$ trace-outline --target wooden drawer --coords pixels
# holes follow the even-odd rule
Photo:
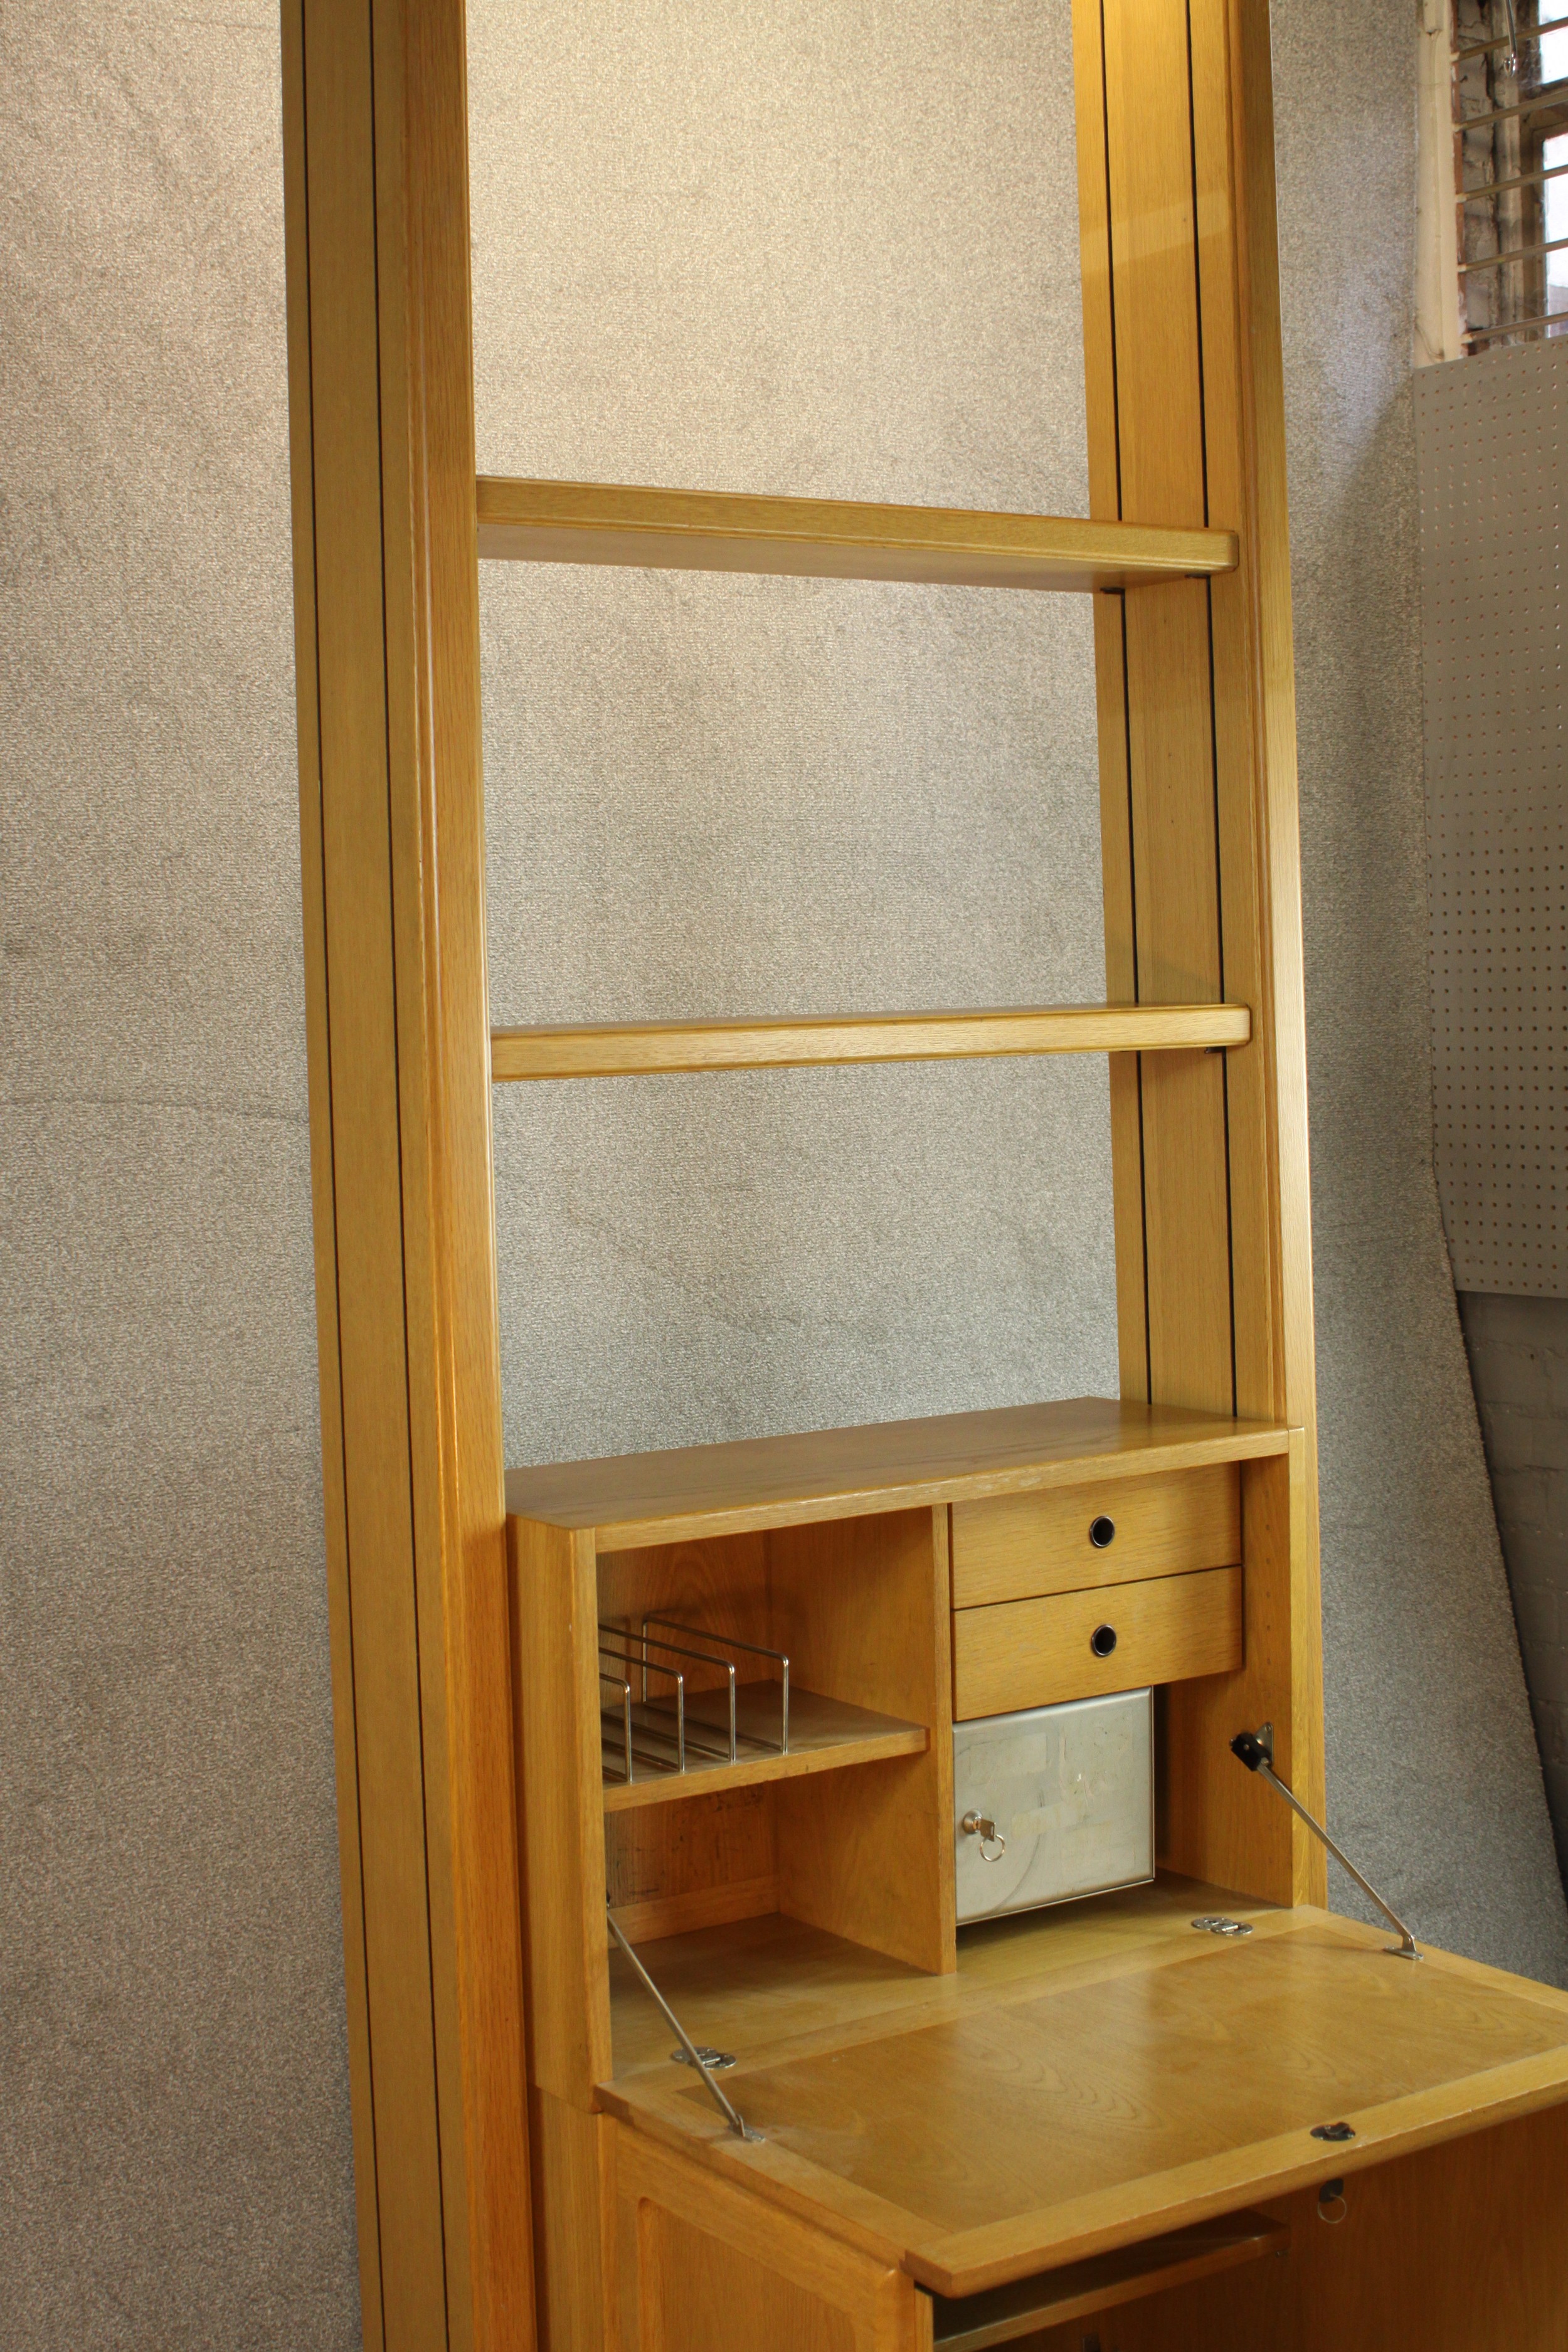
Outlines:
[[[953,1620],[954,1718],[967,1719],[1238,1668],[1243,1662],[1243,1571],[1238,1565],[954,1612]],[[1117,1638],[1108,1654],[1097,1654],[1093,1637],[1109,1627]]]
[[[1236,1464],[1219,1464],[1164,1475],[1127,1478],[953,1505],[952,1516],[953,1607],[960,1608],[1231,1565],[1241,1559],[1239,1472]]]

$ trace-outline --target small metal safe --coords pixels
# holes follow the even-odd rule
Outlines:
[[[1152,1690],[1148,1688],[963,1721],[953,1727],[957,1920],[962,1923],[1033,1908],[1151,1880],[1154,1874]]]

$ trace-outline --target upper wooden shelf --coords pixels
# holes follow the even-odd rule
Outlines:
[[[477,482],[480,558],[1065,591],[1121,588],[1232,571],[1237,563],[1237,538],[1226,530],[1163,528],[1085,519],[482,477]]]
[[[817,1016],[500,1028],[491,1036],[491,1076],[496,1082],[948,1058],[973,1058],[1076,1052],[1190,1050],[1243,1045],[1251,1037],[1251,1016],[1246,1004],[1121,1005],[919,1012],[856,1016]]]
[[[1221,1417],[1184,1409],[1089,1398],[511,1470],[505,1485],[509,1514],[560,1527],[595,1530],[599,1550],[626,1549],[1058,1486],[1276,1454],[1287,1450],[1289,1433],[1282,1424]]]

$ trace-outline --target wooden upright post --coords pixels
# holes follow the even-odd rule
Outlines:
[[[1236,530],[1241,557],[1233,573],[1096,598],[1109,997],[1117,1002],[1242,1001],[1254,1008],[1250,1042],[1227,1051],[1111,1059],[1121,1386],[1131,1398],[1289,1421],[1303,1433],[1291,1460],[1248,1482],[1248,1668],[1217,1691],[1212,1678],[1171,1691],[1172,1783],[1184,1790],[1166,1858],[1202,1875],[1280,1901],[1321,1899],[1322,1865],[1306,1833],[1237,1781],[1220,1732],[1232,1715],[1273,1719],[1282,1763],[1309,1803],[1321,1804],[1315,1416],[1294,712],[1268,0],[1074,0],[1091,511],[1097,518]]]
[[[350,2050],[364,2341],[387,2352],[526,2352],[534,2336],[510,1695],[485,960],[464,28],[461,0],[283,0],[285,161],[301,827],[320,1366]]]

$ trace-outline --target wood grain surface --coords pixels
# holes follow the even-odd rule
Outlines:
[[[730,2352],[739,2345],[752,2352],[927,2352],[930,2305],[885,2255],[856,2241],[862,2233],[819,2231],[709,2173],[681,2151],[623,2130],[617,2131],[616,2157],[621,2267],[620,2341],[628,2352]]]
[[[1419,2346],[1421,2352],[1554,2352],[1568,2338],[1568,2106],[1561,2105],[1378,2165],[1348,2179],[1337,2223],[1324,2226],[1314,2190],[1300,2191],[1270,2207],[1290,2232],[1290,2255],[1213,2281],[1189,2284],[1107,2314],[1100,2340],[1117,2352],[1318,2352],[1324,2347]],[[1070,2323],[1030,2337],[1026,2352],[1082,2352],[1083,2330]]]
[[[1235,1465],[1215,1465],[1184,1472],[1098,1486],[1052,1488],[1029,1496],[996,1497],[952,1506],[952,1601],[959,1608],[1232,1564],[1242,1559],[1239,1472]]]
[[[606,2117],[584,2111],[536,2088],[528,2096],[535,2175],[534,2225],[539,2336],[544,2352],[609,2352],[604,2316],[613,2305],[615,2265],[615,2126]]]
[[[1237,1565],[956,1611],[953,1617],[953,1708],[955,1719],[963,1720],[1236,1670],[1243,1661],[1243,1570]],[[1097,1655],[1090,1638],[1101,1627],[1115,1631],[1115,1646],[1108,1656]]]
[[[457,0],[287,0],[282,13],[284,177],[305,969],[323,1461],[361,2289],[366,2344],[484,2352],[529,2344],[533,2324],[511,1723],[488,1068],[464,25]]]
[[[990,2352],[990,2347],[1108,2310],[1288,2251],[1292,2234],[1289,2223],[1251,2210],[1163,2235],[976,2296],[954,2300],[939,2299],[932,2315],[935,2352]]]
[[[1162,1473],[1283,1453],[1289,1440],[1283,1425],[1103,1399],[1076,1400],[512,1470],[506,1480],[509,1512],[562,1527],[595,1530],[601,1552],[667,1546],[710,1537],[988,1496]]]
[[[605,1818],[606,1892],[622,1930],[636,1943],[774,1913],[778,1910],[774,1809],[771,1789],[720,1787],[677,1805],[612,1814]]]
[[[954,1969],[954,1884],[951,1857],[952,1771],[946,1514],[931,1508],[776,1531],[767,1538],[776,1637],[813,1684],[834,1694],[914,1717],[930,1730],[923,1752],[901,1761],[780,1787],[776,1808],[780,1907],[796,1917],[930,1971]]]
[[[1326,1864],[1321,1843],[1268,1787],[1238,1767],[1228,1745],[1237,1730],[1272,1723],[1279,1772],[1310,1804],[1321,1717],[1321,1661],[1317,1643],[1300,1638],[1300,1627],[1315,1620],[1310,1548],[1306,1539],[1306,1444],[1303,1433],[1293,1432],[1288,1454],[1242,1466],[1243,1547],[1246,1568],[1246,1655],[1237,1671],[1170,1685],[1166,1692],[1163,1861],[1174,1869],[1243,1889],[1268,1901],[1317,1903],[1325,1901]]]
[[[791,1780],[899,1757],[924,1755],[931,1742],[927,1728],[815,1692],[792,1678],[789,1751],[782,1754],[742,1752],[735,1762],[690,1749],[685,1773],[661,1772],[648,1766],[648,1776],[628,1782],[612,1776],[605,1780],[602,1801],[606,1814],[689,1800],[706,1780],[720,1776],[731,1789]],[[743,1685],[736,1693],[740,1738],[776,1738],[780,1721],[780,1685]],[[728,1710],[716,1693],[688,1701],[688,1727],[701,1724],[715,1731],[727,1727]],[[620,1717],[608,1716],[604,1738],[606,1771],[619,1771]],[[626,1675],[636,1684],[637,1667],[627,1666]]]
[[[1418,1965],[1396,1962],[1374,1930],[1306,1907],[1258,1915],[1249,1938],[1169,1936],[1088,1966],[1019,1977],[987,1992],[960,1977],[944,2008],[878,2016],[740,2055],[727,2086],[764,2142],[747,2149],[712,2126],[694,2091],[645,2072],[602,2086],[605,2105],[637,2128],[703,2151],[706,2162],[794,2210],[816,2210],[898,2249],[910,2273],[943,2295],[973,2294],[1335,2176],[1351,2177],[1389,2157],[1562,2102],[1568,2095],[1568,1997],[1438,1953]],[[1312,2137],[1314,2126],[1345,2121],[1353,2137],[1339,2145]]]
[[[1189,1054],[1245,1045],[1250,1034],[1250,1013],[1244,1003],[1197,1003],[1002,1009],[502,1028],[491,1033],[491,1076],[496,1082],[1108,1051]]]
[[[481,477],[477,485],[479,553],[483,558],[1079,591],[1221,572],[1237,560],[1234,534],[1200,528],[1173,530],[1030,515]]]
[[[1251,1903],[1232,1892],[1164,1872],[1151,1885],[966,1927],[957,1938],[957,1973],[941,1978],[787,1917],[754,1917],[739,1924],[674,1937],[646,1956],[674,2003],[703,2040],[754,2056],[801,2038],[855,2029],[868,2018],[949,2017],[972,2000],[1006,1999],[1010,1990],[1063,1971],[1125,1962],[1149,1947],[1171,1946],[1183,1952],[1192,1940],[1191,1918],[1207,1913],[1228,1913],[1263,1931],[1279,1916],[1274,1906]],[[668,2051],[668,2033],[620,1956],[610,1955],[610,1984],[616,2075],[622,2080],[647,2067],[662,2075]]]
[[[609,2063],[603,1790],[595,1628],[596,1593],[593,1545],[586,1536],[528,1521],[512,1521],[508,1526],[512,1615],[510,1646],[516,1690],[517,1750],[515,1759],[524,1870],[523,1942],[530,2001],[529,2077],[537,2086],[585,2110],[592,2105],[592,2087]]]

